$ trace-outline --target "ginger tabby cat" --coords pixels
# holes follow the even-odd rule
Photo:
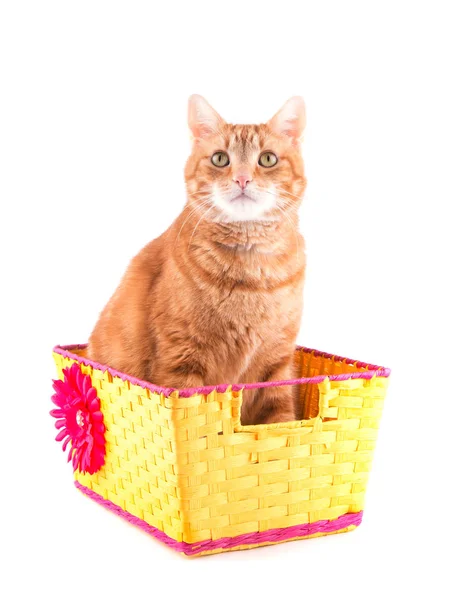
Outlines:
[[[185,168],[187,202],[181,214],[165,233],[148,244],[131,262],[118,288],[101,314],[89,341],[88,356],[94,360],[141,379],[167,387],[182,388],[221,384],[293,379],[293,352],[301,319],[305,265],[304,242],[298,230],[298,210],[306,185],[300,142],[305,123],[305,108],[302,98],[292,97],[268,123],[259,125],[235,125],[225,122],[201,96],[193,95],[189,101],[189,126],[193,135],[192,151]],[[301,418],[294,403],[292,387],[284,387],[245,390],[241,418],[243,424],[283,422]]]

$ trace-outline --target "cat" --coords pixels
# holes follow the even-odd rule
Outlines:
[[[304,241],[298,229],[298,211],[306,185],[300,140],[305,126],[305,106],[302,97],[292,97],[269,122],[258,125],[235,125],[225,122],[203,97],[194,95],[189,98],[188,121],[193,138],[192,149],[185,168],[187,202],[181,214],[165,233],[148,244],[131,262],[118,288],[102,312],[89,340],[88,356],[94,360],[136,377],[165,387],[184,388],[227,383],[285,380],[294,378],[293,355],[301,320],[305,269]],[[300,418],[290,386],[245,390],[241,415],[242,424],[286,422]]]

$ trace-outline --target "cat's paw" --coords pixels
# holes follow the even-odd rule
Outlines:
[[[266,415],[266,416],[262,422],[264,424],[281,423],[293,421],[297,419],[295,412],[290,410],[275,410]]]

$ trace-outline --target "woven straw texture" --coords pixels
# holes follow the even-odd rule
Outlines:
[[[327,521],[361,512],[388,380],[387,375],[342,380],[331,378],[346,373],[363,373],[371,367],[306,349],[296,349],[295,358],[301,377],[328,376],[317,383],[300,384],[299,389],[305,420],[271,425],[240,426],[241,390],[214,391],[182,397],[178,390],[167,394],[156,392],[84,363],[80,357],[82,351],[78,346],[68,358],[55,351],[54,356],[60,378],[63,369],[77,360],[98,391],[106,429],[106,464],[94,475],[74,473],[78,483],[102,499],[178,543],[190,544],[194,554],[200,554],[223,551],[228,544],[208,545],[213,541],[233,538],[245,541],[231,549],[239,549],[277,542],[279,538],[264,537],[261,544],[254,535]],[[309,537],[353,529],[354,523],[333,531],[295,530],[296,535],[285,539]]]

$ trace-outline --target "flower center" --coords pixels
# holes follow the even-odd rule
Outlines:
[[[78,410],[76,414],[76,421],[77,425],[81,427],[81,428],[84,427],[84,415],[82,411],[80,410]]]

